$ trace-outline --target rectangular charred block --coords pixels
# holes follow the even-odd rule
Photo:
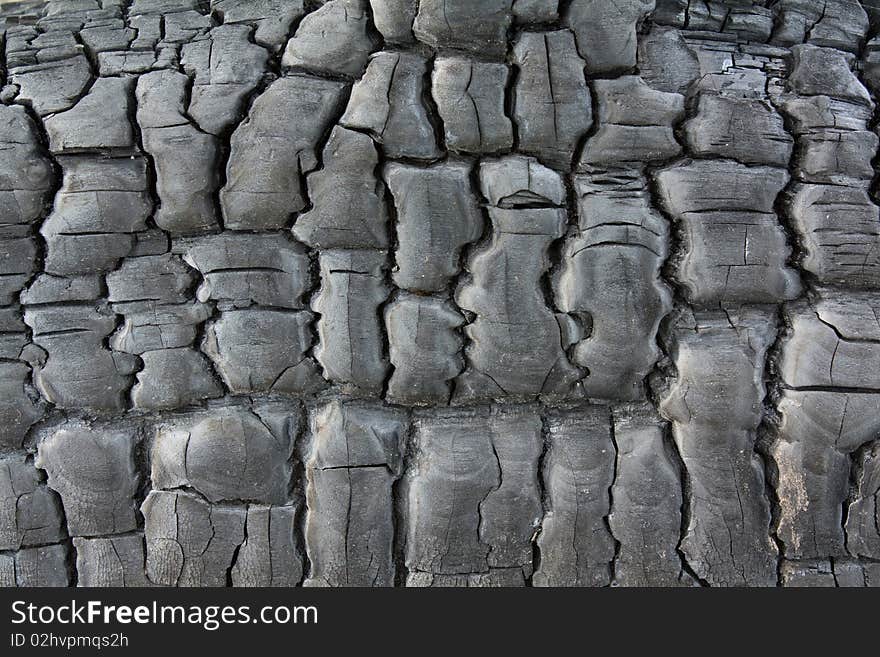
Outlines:
[[[141,507],[145,522],[146,558],[146,575],[152,584],[164,586],[195,587],[226,587],[229,571],[234,567],[234,558],[245,540],[246,506],[211,505],[197,495],[183,492],[151,491]]]
[[[507,42],[507,31],[511,23],[511,11],[513,0],[483,0],[479,3],[468,0],[421,0],[413,25],[414,34],[421,41],[434,48],[452,48],[468,50],[487,55],[500,56],[505,53]]]
[[[0,305],[12,305],[18,298],[19,294],[33,274],[37,267],[37,246],[34,239],[27,237],[7,239],[0,238]]]
[[[158,303],[181,303],[188,300],[188,292],[195,279],[194,273],[180,258],[171,254],[125,258],[117,269],[107,274],[105,279],[108,291],[108,300],[115,304],[129,302],[146,301]]]
[[[673,435],[686,471],[688,490],[689,523],[680,547],[694,572],[712,586],[766,586],[775,584],[777,549],[770,537],[770,507],[765,494],[764,465],[755,451],[756,431],[762,419],[765,393],[764,370],[767,350],[776,338],[774,315],[770,309],[743,308],[737,311],[709,312],[683,316],[675,328],[669,352],[678,374],[663,395],[659,412],[672,422]]]
[[[68,564],[69,546],[65,543],[45,546],[26,548],[21,550],[14,554],[13,578],[9,581],[4,581],[3,586],[32,587],[67,587],[71,585],[71,579]],[[0,580],[9,580],[8,567],[0,563]],[[8,571],[5,576],[2,571]]]
[[[298,505],[273,506],[259,505],[248,505],[247,510],[245,538],[239,549],[230,573],[232,585],[238,587],[283,587],[287,588],[297,586],[302,580],[303,568],[300,554],[301,550],[295,528],[298,521]]]
[[[124,317],[124,324],[114,332],[110,339],[110,347],[115,350],[131,354],[140,355],[150,351],[191,346],[195,342],[200,325],[209,318],[211,310],[208,305],[200,303],[186,303],[164,304],[151,301],[112,303],[113,310]]]
[[[555,22],[559,17],[559,0],[514,0],[512,9],[516,22],[525,24],[534,23]]]
[[[152,51],[105,51],[97,54],[98,74],[102,77],[116,76],[126,74],[143,74],[162,67],[162,63],[156,53]]]
[[[580,230],[567,240],[562,256],[562,266],[554,282],[556,300],[560,309],[590,327],[589,333],[572,348],[572,361],[590,372],[581,384],[588,398],[637,400],[645,395],[643,380],[661,355],[655,339],[660,323],[672,307],[672,294],[659,275],[667,254],[668,229],[666,220],[652,207],[645,180],[636,175],[630,180],[621,181],[613,178],[577,176],[574,182],[579,201]]]
[[[63,174],[62,185],[56,195],[52,212],[39,229],[46,241],[45,272],[65,276],[112,270],[119,259],[129,254],[135,242],[134,233],[147,229],[146,221],[152,212],[152,202],[148,194],[147,163],[144,158],[101,158],[85,156],[64,156],[59,159]]]
[[[655,177],[665,208],[681,225],[685,245],[675,272],[689,302],[704,307],[720,302],[749,303],[772,303],[797,297],[801,288],[797,273],[787,265],[789,251],[784,230],[774,210],[776,199],[789,181],[788,172],[782,168],[745,165],[731,160],[697,160],[674,164],[658,172]]]
[[[320,255],[321,285],[320,292],[313,299],[312,308],[321,316],[317,324],[319,344],[315,349],[315,357],[323,368],[326,380],[366,392],[375,393],[381,391],[388,366],[383,350],[382,327],[379,320],[379,307],[387,299],[389,292],[384,275],[386,253],[379,251],[336,251],[324,251]]]
[[[852,71],[849,58],[841,51],[829,48],[817,47],[813,45],[800,44],[792,47],[792,67],[787,82],[787,89],[801,96],[828,96],[838,100],[864,105],[873,110],[874,104],[868,91]]]
[[[37,395],[30,388],[31,369],[25,363],[1,361],[0,366],[0,448],[19,448],[28,431],[44,414]]]
[[[378,46],[371,30],[370,15],[367,0],[332,0],[306,14],[298,25],[295,34],[287,42],[282,61],[283,66],[306,68],[322,74],[359,78],[363,74],[367,58]]]
[[[779,0],[773,7],[777,22],[771,43],[788,46],[806,42],[813,44],[850,52],[858,52],[861,42],[869,28],[869,20],[864,7],[869,3],[853,2],[846,0],[829,0],[821,4],[806,0]]]
[[[874,178],[872,162],[877,149],[878,137],[868,129],[872,118],[872,107],[861,102],[833,98],[825,95],[808,96],[784,95],[779,103],[782,112],[792,121],[798,141],[793,173],[797,179],[807,183],[865,186]]]
[[[296,309],[304,308],[303,296],[311,284],[309,256],[306,248],[289,238],[281,235],[265,235],[225,233],[218,235],[175,242],[174,250],[182,252],[184,261],[201,274],[202,280],[196,294],[200,302],[215,301],[222,307],[243,308],[251,305]]]
[[[622,586],[675,586],[692,584],[690,577],[684,574],[681,560],[677,551],[681,531],[682,475],[676,458],[665,439],[666,425],[649,406],[627,406],[613,410],[614,442],[617,450],[616,473],[611,492],[611,510],[608,520],[610,529],[619,546],[614,571],[614,584]]]
[[[222,17],[223,24],[255,24],[254,42],[276,52],[282,46],[288,35],[290,27],[305,11],[303,0],[211,0],[211,9]]]
[[[843,531],[853,466],[852,455],[875,438],[880,428],[876,413],[878,395],[858,393],[786,390],[778,404],[779,422],[776,438],[769,451],[776,470],[774,480],[778,509],[776,532],[783,544],[785,556],[792,559],[841,557],[847,554],[846,537],[857,540],[858,532],[849,533],[849,526]]]
[[[188,114],[200,129],[213,135],[221,136],[238,124],[249,96],[263,79],[267,68],[269,52],[253,41],[256,35],[249,25],[223,23],[212,28],[207,36],[184,44],[180,47],[180,65],[185,73],[193,78]],[[163,44],[169,43],[170,16],[162,17]],[[161,59],[169,49],[174,55],[174,59],[169,66],[177,70],[176,47],[158,50]],[[303,114],[296,117],[308,121],[309,115]],[[282,12],[277,12],[276,17],[284,16]],[[305,103],[311,102],[303,97]]]
[[[216,137],[201,131],[187,116],[187,100],[189,77],[177,71],[163,70],[140,76],[136,86],[137,108],[137,120],[141,130],[144,150],[151,155],[156,171],[156,189],[161,202],[155,217],[157,226],[178,234],[194,234],[217,228],[218,224],[213,196],[219,184],[218,165],[219,143]]]
[[[872,200],[867,190],[862,187],[833,185],[795,184],[789,190],[787,200],[789,212],[805,251],[802,263],[804,269],[817,277],[820,284],[867,289],[880,288],[880,209]]]
[[[169,410],[189,406],[205,400],[220,397],[224,390],[212,372],[209,361],[201,351],[188,347],[182,347],[147,351],[139,355],[143,367],[136,373],[137,381],[131,390],[131,399],[133,407],[140,410]]]
[[[0,148],[4,154],[0,161],[0,214],[3,226],[26,225],[39,218],[52,186],[52,169],[50,160],[43,154],[36,126],[23,107],[1,105],[0,110]]]
[[[283,505],[290,499],[292,468],[291,460],[298,423],[298,411],[282,406],[276,407],[272,405],[249,410],[231,408],[208,411],[190,418],[170,422],[158,428],[151,450],[151,481],[155,489],[192,488],[211,503],[241,500],[264,504]]]
[[[542,479],[548,501],[537,540],[541,561],[532,581],[537,586],[605,586],[610,584],[612,576],[611,566],[615,553],[615,540],[610,531],[607,521],[611,508],[611,487],[614,480],[616,452],[611,431],[610,416],[607,408],[586,406],[578,409],[553,412],[548,419],[549,434],[546,454],[543,460]]]
[[[99,299],[103,294],[104,287],[102,277],[98,274],[75,275],[70,277],[58,276],[43,273],[34,278],[21,296],[21,303],[25,305],[50,304],[56,302],[89,301]]]
[[[112,14],[108,6],[108,10],[91,12],[87,14],[88,20],[79,32],[79,37],[88,52],[94,56],[101,52],[112,50],[126,50],[136,35],[136,31],[126,26],[126,22],[123,18],[119,17],[119,13]]]
[[[481,192],[491,206],[506,209],[530,207],[563,207],[566,203],[566,189],[562,176],[555,171],[541,164],[537,159],[520,155],[510,155],[495,159],[485,159],[481,161],[479,173]]]
[[[57,495],[45,485],[44,477],[25,456],[13,454],[0,459],[0,550],[18,550],[23,547],[59,542],[67,537],[60,501]]]
[[[513,130],[511,122],[505,113],[505,92],[510,72],[505,64],[480,62],[457,56],[442,56],[435,60],[432,76],[432,94],[443,122],[447,147],[454,151],[464,153],[490,153],[513,148]]]
[[[538,480],[538,461],[542,450],[541,419],[529,406],[513,409],[495,409],[451,410],[421,415],[414,421],[414,462],[405,479],[406,565],[410,572],[420,572],[435,576],[464,576],[487,575],[495,568],[517,569],[526,578],[532,573],[532,540],[540,521],[542,509]]]
[[[90,536],[127,533],[137,527],[135,498],[140,481],[134,455],[138,436],[132,430],[77,427],[72,425],[54,432],[39,443],[35,466],[48,472],[47,486],[59,494],[63,505],[68,531],[71,536]]]
[[[846,521],[847,548],[852,555],[873,559],[880,559],[880,441],[876,440],[858,453],[855,465],[856,477],[856,490],[849,503]]]
[[[306,548],[312,568],[306,586],[393,586],[395,577],[393,550],[396,531],[393,486],[402,473],[408,422],[404,413],[377,406],[332,402],[314,412],[311,419],[311,442],[306,463],[307,511],[305,529]]]
[[[597,80],[593,83],[598,102],[597,131],[588,139],[581,155],[579,167],[583,169],[593,166],[605,167],[629,164],[640,167],[653,161],[667,160],[680,154],[682,148],[674,134],[674,126],[684,115],[684,98],[681,94],[658,91],[651,88],[638,76],[624,76],[611,80]]]
[[[145,574],[145,553],[144,538],[141,533],[101,538],[73,538],[73,545],[76,552],[77,585],[84,587],[145,587],[151,585]]]
[[[9,68],[9,81],[20,89],[15,101],[22,104],[26,103],[41,117],[71,109],[93,79],[88,59],[81,53],[69,53],[73,55],[52,61],[19,65]]]
[[[880,310],[880,297],[872,293],[848,293],[846,298],[828,290],[824,297],[812,304],[802,303],[788,307],[787,320],[790,328],[784,339],[779,369],[784,383],[793,388],[828,387],[846,389],[867,389],[880,391],[880,386],[876,374],[880,361],[880,327],[877,322],[877,314]]]
[[[685,123],[683,128],[689,152],[698,155],[732,159],[747,164],[766,165],[787,168],[792,152],[794,139],[786,132],[782,116],[767,101],[710,94],[704,92],[699,95],[696,115]]]
[[[653,88],[663,91],[677,93],[686,93],[694,81],[701,77],[702,67],[695,48],[689,46],[681,31],[661,26],[660,11],[660,0],[658,0],[658,11],[653,14],[652,20],[655,24],[648,33],[640,37],[638,47],[638,66],[641,77]]]
[[[569,361],[565,350],[574,340],[575,328],[570,317],[556,315],[548,306],[542,290],[542,278],[550,268],[549,249],[552,243],[563,235],[566,223],[565,210],[554,208],[505,209],[489,208],[493,228],[491,242],[471,254],[468,265],[471,276],[455,293],[457,305],[476,316],[463,330],[472,343],[466,349],[469,367],[457,380],[457,393],[460,399],[488,400],[509,397],[527,399],[543,394],[565,396],[582,374]]]
[[[331,132],[323,153],[323,167],[308,176],[308,187],[312,208],[298,217],[292,231],[297,239],[314,248],[322,249],[343,248],[386,249],[389,243],[389,231],[385,189],[376,172],[379,165],[379,157],[376,146],[370,136],[356,131],[337,126]]]
[[[27,328],[23,320],[21,307],[17,305],[0,306],[0,359],[16,360],[22,357],[26,353],[25,346],[29,343],[29,338],[26,332]],[[15,378],[10,369],[11,378]],[[23,383],[26,377],[22,377]]]
[[[43,120],[48,134],[50,150],[55,154],[76,153],[87,151],[131,151],[135,146],[133,129],[129,117],[133,109],[134,79],[126,77],[113,78],[98,78],[83,97],[70,109],[53,115]]]
[[[444,299],[402,293],[385,308],[385,324],[389,342],[389,359],[394,368],[388,387],[388,397],[391,402],[416,406],[446,403],[450,397],[453,379],[464,369],[464,360],[462,355],[463,339],[458,329],[465,323],[465,319],[452,303]]]
[[[242,394],[266,392],[297,393],[312,391],[323,384],[315,362],[307,353],[312,344],[312,326],[314,318],[310,312],[293,312],[263,309],[242,309],[222,312],[218,318],[208,323],[203,351],[210,357],[228,389],[235,394]]]
[[[637,38],[637,29],[646,16],[655,8],[655,0],[618,0],[614,2],[605,2],[601,0],[575,0],[569,3],[565,17],[567,25],[575,32],[579,52],[586,61],[587,70],[591,74],[610,74],[632,69],[636,64]]]
[[[61,408],[83,408],[97,410],[121,411],[126,407],[125,396],[133,381],[132,375],[138,364],[133,356],[109,350],[104,347],[106,337],[112,333],[116,325],[116,317],[104,306],[78,304],[61,306],[37,306],[25,309],[25,322],[32,328],[33,342],[45,351],[39,361],[34,363],[34,384],[46,400]]]
[[[231,137],[231,150],[226,172],[227,183],[219,193],[225,227],[231,229],[269,230],[286,228],[292,215],[306,208],[307,201],[301,185],[301,175],[313,170],[318,164],[316,148],[336,111],[343,94],[344,85],[338,82],[306,76],[293,76],[276,79],[253,103],[248,119],[239,125]]]
[[[426,168],[395,163],[387,164],[384,169],[384,178],[392,194],[397,211],[396,229],[398,246],[395,252],[395,269],[392,275],[394,282],[402,288],[417,292],[442,292],[459,272],[460,255],[464,247],[479,238],[483,231],[484,219],[470,183],[471,166],[463,162],[447,162]]]
[[[412,26],[418,10],[419,1],[415,0],[370,0],[373,21],[376,28],[387,43],[411,44],[414,40],[414,36],[412,32]]]
[[[365,73],[353,86],[346,110],[339,123],[346,128],[368,131],[381,145],[384,156],[392,158],[408,158],[420,160],[434,160],[441,156],[434,129],[423,101],[425,90],[425,77],[429,62],[423,55],[409,51],[381,51],[371,56]]]
[[[513,118],[517,126],[519,148],[525,153],[538,157],[544,164],[563,171],[571,171],[575,150],[583,136],[587,134],[593,123],[591,95],[584,74],[584,62],[578,55],[573,34],[568,29],[552,32],[523,32],[513,46],[514,61],[519,70],[514,91]]]

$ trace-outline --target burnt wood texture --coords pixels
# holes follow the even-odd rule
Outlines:
[[[0,586],[880,586],[880,208],[877,191],[880,1],[837,0],[49,0],[0,3]]]

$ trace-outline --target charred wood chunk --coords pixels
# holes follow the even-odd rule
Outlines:
[[[655,161],[667,160],[678,155],[682,149],[675,137],[673,127],[684,115],[684,98],[681,94],[657,91],[651,88],[639,76],[624,76],[611,80],[595,80],[594,87],[598,99],[597,132],[588,139],[580,158],[580,168],[618,166],[628,164],[639,166]]]
[[[381,144],[383,153],[389,158],[410,158],[420,160],[434,160],[441,156],[433,126],[429,119],[423,100],[428,62],[422,55],[408,51],[383,51],[373,55],[362,78],[354,84],[346,111],[339,121],[341,125],[348,128],[368,131]]]
[[[553,32],[523,32],[513,46],[513,58],[518,70],[514,92],[513,118],[516,124],[519,138],[518,145],[522,152],[535,156],[549,166],[564,171],[571,170],[575,151],[580,141],[587,133],[593,124],[591,95],[586,83],[584,71],[585,63],[578,55],[573,34],[566,29]]]
[[[549,432],[547,452],[543,460],[542,478],[547,498],[547,507],[537,540],[541,558],[540,566],[533,577],[536,586],[608,586],[612,581],[611,565],[615,554],[615,540],[610,531],[607,521],[611,508],[611,487],[614,479],[616,455],[608,410],[598,407],[585,407],[575,410],[553,412],[548,420]]]
[[[295,435],[296,414],[276,414],[274,427],[257,412],[232,409],[206,413],[189,424],[184,420],[169,423],[158,430],[152,448],[152,466],[151,479],[156,489],[192,488],[211,503],[241,500],[280,505],[288,501],[292,468],[290,461]]]
[[[323,73],[359,78],[363,73],[369,56],[376,46],[369,31],[368,0],[330,0],[321,7],[305,16],[299,24],[294,36],[288,41],[282,61],[283,66],[301,67]]]
[[[464,153],[491,153],[513,148],[513,131],[511,122],[505,113],[505,90],[510,72],[505,64],[479,62],[456,56],[444,56],[436,59],[432,76],[432,94],[444,125],[446,146],[452,150]]]
[[[414,448],[415,462],[406,479],[406,565],[410,572],[408,586],[430,585],[434,577],[492,575],[495,569],[519,570],[513,580],[496,581],[496,585],[522,585],[533,569],[531,540],[540,522],[542,509],[538,486],[538,461],[541,451],[541,419],[528,408],[512,410],[451,410],[418,418],[415,423]]]
[[[292,76],[276,80],[253,103],[248,119],[237,128],[231,139],[231,150],[227,171],[227,183],[219,193],[225,227],[232,229],[266,230],[286,228],[292,215],[304,209],[307,203],[300,176],[316,168],[318,163],[316,149],[318,142],[334,116],[344,88],[341,83],[314,77]]]
[[[671,292],[660,277],[660,270],[667,255],[668,228],[664,219],[651,205],[644,181],[638,177],[621,183],[601,177],[576,177],[575,187],[579,197],[580,231],[567,240],[563,253],[563,263],[555,285],[559,308],[590,328],[586,336],[575,345],[571,353],[575,364],[587,369],[588,375],[582,383],[588,398],[637,399],[645,396],[643,381],[660,356],[656,338],[660,323],[673,306]]]
[[[427,293],[444,291],[459,271],[460,254],[466,245],[477,240],[483,232],[484,217],[470,186],[471,167],[464,163],[444,163],[426,168],[392,163],[385,166],[384,176],[392,194],[397,211],[397,248],[395,252],[396,267],[392,277],[397,286],[411,291]]]
[[[586,61],[587,69],[590,74],[604,74],[617,73],[631,69],[636,65],[637,37],[637,28],[648,13],[655,9],[655,0],[618,0],[614,2],[605,2],[601,0],[573,0],[568,6],[566,17],[567,24],[576,35],[579,52]]]
[[[48,486],[60,495],[64,508],[68,531],[71,536],[90,536],[124,533],[136,529],[135,495],[140,481],[134,459],[136,437],[133,431],[71,427],[58,430],[39,443],[35,465],[48,473]]]
[[[60,501],[56,493],[47,487],[43,478],[32,462],[22,455],[13,454],[0,459],[0,550],[18,550],[24,547],[60,542],[66,538],[67,534]]]
[[[789,252],[784,231],[775,212],[776,199],[790,179],[785,168],[750,166],[730,160],[698,160],[677,163],[656,173],[656,181],[666,209],[680,222],[684,237],[684,254],[677,268],[677,277],[691,303],[706,307],[719,302],[772,303],[798,296],[801,286],[796,272],[786,264]]]
[[[622,586],[670,586],[693,585],[692,579],[684,573],[677,549],[680,538],[682,494],[681,474],[676,458],[665,441],[665,425],[652,409],[639,406],[618,408],[614,413],[614,440],[617,450],[616,474],[611,495],[612,501],[609,526],[620,547],[615,563],[614,584]]]
[[[145,575],[145,548],[143,534],[137,533],[128,535],[97,538],[85,538],[77,537],[72,540],[76,553],[77,585],[85,587],[143,587],[151,586]]]
[[[452,303],[446,300],[403,293],[387,306],[385,312],[385,321],[390,347],[390,361],[394,368],[388,387],[389,401],[411,405],[443,404],[449,400],[452,388],[451,383],[465,366],[461,351],[464,341],[457,330],[465,323],[465,319]]]
[[[770,537],[770,507],[765,494],[764,467],[754,449],[765,393],[763,380],[766,352],[777,336],[772,311],[754,308],[735,312],[707,313],[682,318],[676,330],[670,354],[679,374],[664,395],[660,407],[661,413],[672,422],[672,432],[688,477],[689,523],[680,548],[695,573],[710,584],[720,586],[767,586],[775,584],[777,549]]]
[[[566,395],[582,374],[569,361],[565,350],[572,344],[575,331],[572,318],[557,316],[548,306],[542,291],[541,279],[549,268],[548,250],[552,242],[562,236],[565,224],[564,210],[553,208],[511,209],[490,208],[493,229],[491,242],[473,253],[467,266],[472,277],[457,290],[456,301],[461,308],[474,314],[476,318],[463,329],[471,342],[467,347],[468,369],[458,380],[462,398],[491,399],[506,397],[530,398],[541,394]]]
[[[386,256],[385,252],[369,251],[347,251],[337,250],[322,252],[320,257],[321,287],[312,307],[320,316],[317,325],[319,343],[315,350],[315,357],[323,368],[325,378],[329,381],[374,394],[382,389],[388,364],[383,352],[382,328],[379,319],[379,307],[389,296],[383,273]]]
[[[308,177],[309,195],[314,207],[298,217],[292,231],[298,240],[318,249],[347,248],[387,248],[389,243],[388,219],[384,186],[376,175],[379,158],[374,142],[368,135],[336,126],[331,133],[323,154],[323,168]]]
[[[306,465],[307,507],[305,531],[306,547],[312,568],[306,586],[393,586],[395,574],[393,552],[395,532],[395,513],[392,487],[402,474],[407,424],[402,413],[377,406],[332,402],[319,408],[311,418],[312,443]]]

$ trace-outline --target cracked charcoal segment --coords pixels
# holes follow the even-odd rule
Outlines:
[[[555,293],[559,307],[581,325],[590,327],[589,333],[576,343],[571,352],[572,362],[588,370],[590,374],[581,383],[588,396],[594,398],[634,400],[646,397],[644,379],[661,356],[656,339],[661,321],[672,310],[672,294],[667,284],[661,279],[660,270],[667,255],[668,227],[662,216],[652,208],[646,182],[638,173],[618,175],[576,176],[573,181],[579,200],[579,231],[567,240],[564,250],[564,264],[556,274]]]
[[[407,51],[382,51],[372,55],[364,75],[353,85],[347,107],[339,122],[342,126],[352,129],[367,131],[381,144],[383,153],[389,158],[410,158],[420,160],[435,160],[442,154],[438,145],[434,126],[431,122],[423,98],[426,83],[425,74],[428,69],[428,60],[418,53]]]
[[[405,414],[375,406],[332,402],[314,411],[311,420],[312,442],[306,464],[306,487],[307,509],[305,531],[306,548],[311,566],[311,575],[303,584],[307,586],[393,586],[395,576],[393,548],[395,529],[393,487],[402,474],[404,449],[408,426]]]
[[[509,397],[527,399],[546,393],[564,396],[582,375],[569,361],[566,351],[575,332],[572,321],[556,314],[547,305],[540,286],[542,277],[551,266],[548,253],[551,243],[562,236],[565,224],[564,210],[554,208],[502,209],[490,208],[489,213],[492,229],[491,242],[473,252],[468,265],[472,277],[456,291],[455,301],[460,307],[474,315],[474,320],[463,329],[470,341],[466,349],[468,368],[459,378],[456,388],[464,399],[487,400]]]
[[[291,432],[291,424],[295,427],[297,419],[273,413],[281,428],[274,431],[259,412],[239,412],[231,410],[220,413],[212,413],[192,424],[172,423],[159,429],[152,446],[151,460],[152,464],[151,479],[155,488],[166,489],[191,488],[213,503],[225,501],[247,500],[268,504],[283,504],[287,501],[294,436]]]
[[[554,412],[548,419],[548,447],[543,461],[542,478],[547,496],[547,505],[537,540],[541,556],[540,566],[533,577],[536,586],[608,586],[611,582],[613,561],[615,553],[615,539],[605,520],[610,515],[612,498],[609,492],[615,476],[615,449],[611,434],[610,417],[604,408],[586,407],[576,411]]]
[[[316,149],[318,142],[328,122],[334,115],[343,90],[343,84],[315,77],[295,76],[277,79],[254,101],[247,119],[238,126],[231,138],[231,150],[226,172],[227,183],[219,193],[225,227],[231,229],[254,230],[269,230],[287,227],[292,216],[306,207],[305,193],[299,175],[315,169],[318,163]],[[292,118],[279,125],[276,120],[279,113]]]
[[[416,421],[414,441],[417,465],[409,474],[406,483],[406,519],[408,528],[406,558],[409,586],[425,586],[436,576],[489,574],[492,569],[511,569],[512,583],[523,585],[533,570],[531,538],[539,524],[541,513],[537,468],[541,447],[541,419],[528,409],[521,410],[490,412],[485,410],[420,418]]]
[[[383,351],[383,336],[378,307],[387,299],[389,292],[382,270],[386,261],[386,253],[379,251],[332,250],[320,253],[321,287],[311,306],[320,316],[317,325],[319,343],[315,349],[315,357],[323,369],[324,378],[352,389],[377,394],[382,388],[388,364]]]
[[[26,0],[0,3],[0,586],[353,586],[472,587],[573,586],[880,586],[880,419],[880,207],[877,181],[880,2],[871,0]]]
[[[47,486],[60,496],[65,513],[68,532],[73,536],[91,536],[124,533],[135,529],[137,525],[134,502],[139,480],[134,459],[136,436],[131,433],[110,429],[103,431],[81,427],[73,427],[59,430],[40,443],[35,465],[48,473]]]
[[[299,67],[320,72],[357,78],[363,74],[369,54],[374,50],[374,41],[369,31],[368,0],[331,0],[306,16],[300,23],[294,36],[288,41],[282,61],[283,66]]]
[[[584,63],[577,53],[573,34],[566,30],[545,33],[523,32],[513,45],[514,61],[518,69],[514,90],[513,117],[518,133],[518,147],[522,152],[537,156],[544,164],[563,171],[570,171],[576,147],[593,124],[591,95],[584,74]]]
[[[769,534],[770,518],[769,502],[764,496],[764,469],[753,449],[765,394],[763,373],[766,351],[774,340],[776,329],[771,315],[765,309],[743,309],[742,314],[710,312],[684,315],[674,329],[676,340],[670,352],[678,373],[660,403],[660,413],[672,423],[672,433],[689,477],[690,487],[690,520],[680,547],[699,576],[712,584],[724,586],[767,586],[775,583],[777,549]]]
[[[395,284],[402,289],[424,293],[441,292],[458,273],[462,248],[478,239],[483,232],[484,220],[477,201],[470,188],[471,167],[467,163],[447,162],[426,168],[392,163],[384,168],[384,178],[393,198],[396,209],[397,247],[394,254],[396,267],[392,275]]]

